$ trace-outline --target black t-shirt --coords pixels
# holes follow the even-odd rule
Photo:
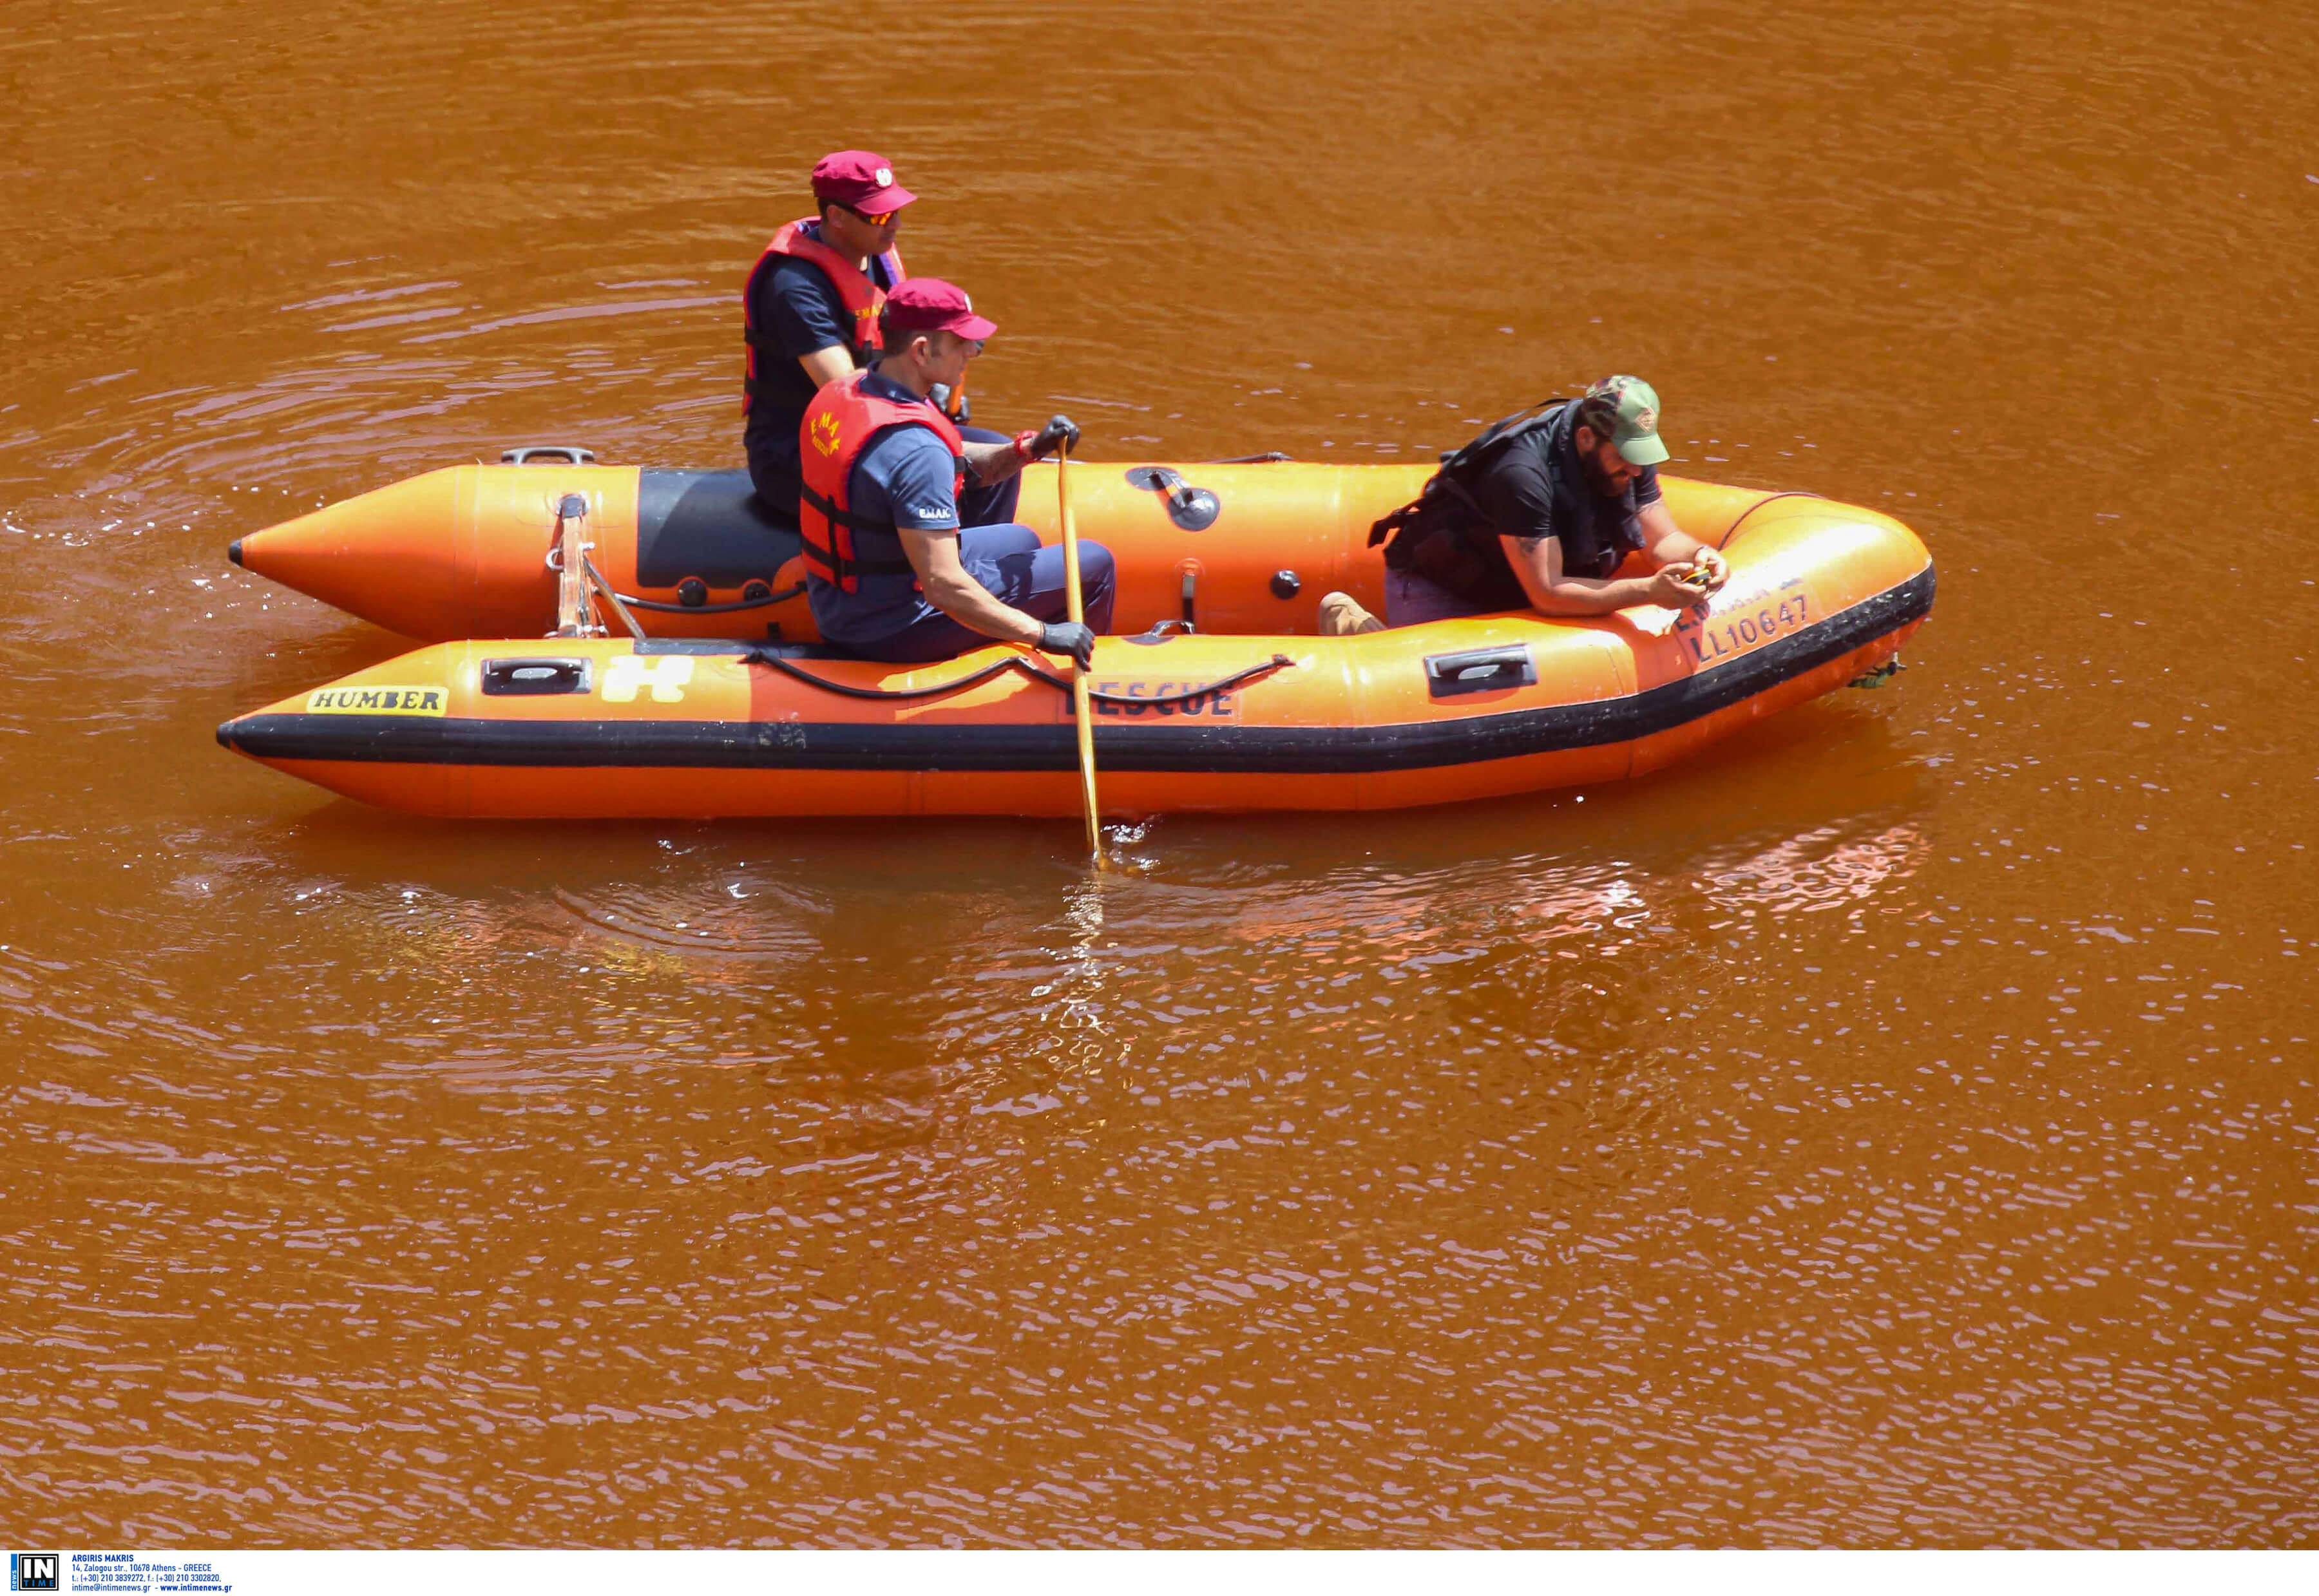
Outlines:
[[[1518,538],[1552,536],[1560,541],[1564,573],[1573,576],[1601,579],[1611,576],[1625,555],[1645,546],[1638,520],[1640,509],[1661,499],[1656,466],[1645,466],[1623,491],[1609,498],[1601,494],[1575,448],[1571,414],[1566,410],[1555,423],[1509,445],[1473,486],[1474,499],[1500,535]]]
[[[752,477],[762,498],[780,515],[793,519],[801,482],[799,473],[799,428],[817,389],[798,360],[818,350],[850,345],[853,320],[835,286],[818,266],[796,257],[775,257],[755,274],[746,289],[750,322],[757,329],[756,392],[746,419],[744,439]],[[882,257],[871,261],[870,279],[883,291],[893,287]]]

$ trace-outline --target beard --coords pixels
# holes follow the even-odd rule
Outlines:
[[[1631,484],[1631,479],[1626,483],[1613,483],[1610,474],[1602,466],[1596,452],[1585,452],[1580,455],[1585,475],[1593,491],[1597,496],[1608,499],[1620,497]]]

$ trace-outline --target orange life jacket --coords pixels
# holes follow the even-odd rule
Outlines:
[[[854,320],[848,347],[858,366],[867,366],[881,348],[878,317],[887,294],[855,263],[801,230],[818,221],[809,217],[783,225],[771,239],[744,281],[744,302],[745,356],[744,412],[748,410],[758,391],[759,353],[774,361],[790,357],[754,321],[751,305],[758,276],[779,257],[805,260],[818,268],[837,290],[841,302]],[[898,284],[906,275],[898,248],[880,256],[890,282]]]
[[[863,391],[866,370],[821,388],[805,413],[800,430],[801,489],[799,509],[803,563],[808,573],[850,593],[859,591],[859,577],[911,573],[907,558],[857,558],[854,536],[858,530],[899,537],[893,520],[866,520],[853,515],[848,507],[853,469],[871,441],[887,432],[906,426],[925,427],[942,440],[955,463],[954,494],[964,486],[966,466],[959,428],[932,402],[916,399],[906,402]]]

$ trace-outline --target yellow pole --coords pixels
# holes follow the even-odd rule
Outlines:
[[[1073,698],[1083,803],[1091,854],[1098,870],[1105,861],[1099,826],[1089,686],[1086,673],[1074,663]],[[1056,456],[1060,517],[1065,557],[1068,617],[1073,623],[1085,623],[1077,532],[1069,487],[1069,446],[1066,442]]]

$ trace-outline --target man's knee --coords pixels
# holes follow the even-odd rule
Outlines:
[[[1112,623],[1114,595],[1115,564],[1110,550],[1099,543],[1081,542],[1079,555],[1082,601],[1088,624],[1100,633],[1108,630]]]
[[[1042,546],[1036,532],[1021,524],[1005,523],[997,525],[964,528],[961,535],[961,557],[985,559],[992,561],[1036,555]]]
[[[1101,590],[1107,591],[1113,586],[1115,577],[1115,564],[1112,553],[1102,544],[1082,539],[1078,546],[1081,584],[1085,591]]]
[[[999,525],[1013,522],[1016,517],[1021,486],[1019,475],[1010,474],[993,483],[980,483],[970,473],[959,502],[962,524],[970,527]],[[1009,440],[1006,436],[981,428],[961,428],[961,441],[975,444],[1006,444]]]

